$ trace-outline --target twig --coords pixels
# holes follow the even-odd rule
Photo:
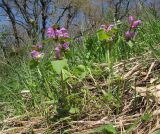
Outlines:
[[[126,79],[131,76],[134,72],[138,70],[141,66],[142,65],[138,64],[136,65],[131,69],[133,70],[131,70],[126,74],[124,75],[124,79]]]
[[[144,79],[145,80],[147,80],[149,76],[150,75],[153,68],[155,64],[155,62],[152,62],[152,63],[146,76]]]

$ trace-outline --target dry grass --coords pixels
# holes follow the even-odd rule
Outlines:
[[[127,61],[123,61],[120,63],[116,64],[113,68],[114,75],[122,76],[121,77],[120,83],[113,79],[112,80],[104,79],[96,77],[90,77],[78,85],[75,86],[80,89],[86,89],[90,91],[90,96],[94,96],[94,99],[88,99],[82,111],[81,115],[75,120],[70,120],[66,122],[63,120],[51,124],[51,122],[47,125],[42,125],[47,121],[46,118],[33,118],[29,117],[29,119],[25,120],[21,120],[16,118],[8,119],[3,123],[3,131],[0,133],[7,134],[12,134],[17,133],[21,134],[28,133],[40,134],[45,133],[46,130],[50,130],[49,134],[52,133],[62,133],[62,130],[66,130],[66,133],[77,134],[87,134],[92,133],[94,129],[100,126],[107,124],[112,124],[116,128],[118,133],[122,134],[155,134],[160,128],[160,117],[159,119],[160,111],[159,107],[160,101],[159,91],[160,77],[160,61],[156,60],[150,56],[142,55],[142,56],[130,59]],[[109,86],[117,86],[117,83],[121,91],[121,104],[117,112],[117,105],[113,102],[106,103],[101,98],[103,90],[108,89]],[[107,69],[107,64],[95,64],[92,66],[98,66],[103,70]],[[75,85],[70,85],[71,89]],[[97,104],[101,104],[100,108]]]

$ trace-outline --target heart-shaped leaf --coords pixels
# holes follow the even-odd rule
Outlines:
[[[54,70],[57,74],[61,74],[63,68],[68,67],[67,60],[68,59],[62,59],[64,60],[60,60],[52,61],[51,63]]]

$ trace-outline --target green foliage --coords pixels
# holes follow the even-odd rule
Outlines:
[[[152,119],[152,115],[150,114],[145,114],[141,117],[142,121],[150,121]]]
[[[137,29],[135,38],[129,41],[126,41],[124,34],[126,30],[124,23],[115,22],[116,27],[107,33],[103,30],[99,30],[90,35],[82,35],[81,41],[77,42],[72,39],[65,39],[59,40],[59,42],[70,41],[70,48],[68,52],[64,53],[61,60],[57,60],[53,57],[54,51],[50,49],[56,40],[50,39],[43,41],[45,45],[44,52],[49,52],[40,60],[33,60],[28,57],[23,59],[22,57],[9,58],[1,64],[1,69],[6,71],[1,71],[3,75],[0,78],[0,101],[5,102],[13,109],[12,114],[20,114],[37,109],[39,110],[49,118],[53,118],[53,122],[64,119],[68,117],[72,120],[81,119],[89,115],[92,110],[103,109],[107,110],[107,112],[115,115],[122,111],[123,105],[122,97],[123,97],[125,83],[120,76],[117,76],[113,70],[113,65],[117,62],[121,61],[125,64],[125,60],[135,56],[140,55],[146,52],[152,52],[153,55],[159,58],[160,54],[159,52],[160,48],[158,44],[160,41],[160,20],[148,18],[144,21],[142,26]],[[117,130],[112,124],[101,126],[95,129],[93,133],[116,134]],[[27,106],[20,92],[25,89],[30,91],[32,96],[31,105]],[[140,119],[140,121],[145,122],[150,121],[153,117],[149,114],[145,114]],[[127,129],[127,132],[131,132],[137,125],[137,121]],[[4,118],[7,114],[2,111],[0,114],[0,118]],[[105,84],[101,82],[106,80],[106,85],[100,86]],[[27,49],[26,52],[31,51]]]
[[[160,130],[159,129],[156,133],[156,134],[160,134]]]
[[[102,29],[97,31],[98,40],[100,40],[101,41],[110,39],[112,36],[108,33],[107,33],[103,30]]]
[[[71,107],[69,111],[69,113],[74,114],[79,112],[79,110],[80,109]]]
[[[61,74],[61,72],[63,68],[68,66],[67,61],[67,59],[62,59],[64,60],[60,60],[52,61],[51,63],[54,70],[57,74]]]
[[[110,124],[106,125],[103,125],[95,129],[93,133],[97,133],[110,134],[116,134],[117,132],[114,126]]]
[[[86,77],[87,73],[86,69],[84,65],[78,65],[78,66],[74,68],[73,73],[75,76],[82,80],[83,79]]]
[[[30,63],[30,68],[32,69],[38,66],[39,62],[34,60],[31,60]]]

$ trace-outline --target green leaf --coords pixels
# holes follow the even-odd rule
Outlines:
[[[68,59],[64,59],[62,60],[52,61],[51,63],[54,70],[57,74],[61,74],[63,68],[68,67],[67,60]]]
[[[134,44],[132,41],[129,41],[127,44],[132,48],[133,48]]]
[[[79,110],[80,109],[71,107],[69,111],[69,113],[74,114],[79,112]]]
[[[84,72],[85,72],[85,66],[83,65],[78,65],[77,68],[79,71]]]
[[[110,36],[108,32],[107,34],[104,30],[99,30],[98,32],[97,30],[97,35],[100,41],[107,40],[111,38],[111,34]]]
[[[110,35],[111,33],[114,34],[118,32],[119,31],[115,28],[114,28],[109,31]]]
[[[116,134],[116,130],[114,126],[111,124],[107,124],[109,125],[104,125],[99,127],[94,130],[94,133],[101,133],[104,132],[102,133],[112,134]]]
[[[69,78],[73,76],[70,72],[64,69],[62,69],[62,74],[63,80],[67,80]]]
[[[51,101],[46,101],[42,103],[44,104],[54,104],[59,102],[56,100],[49,100]]]
[[[78,77],[78,78],[83,79],[86,77],[87,73],[84,65],[79,65],[73,70],[73,74]]]
[[[145,114],[141,117],[142,121],[150,121],[152,117],[152,115],[150,114]]]
[[[103,100],[110,101],[108,102],[114,101],[114,97],[112,93],[110,92],[106,93],[105,91],[103,98],[105,99]]]

